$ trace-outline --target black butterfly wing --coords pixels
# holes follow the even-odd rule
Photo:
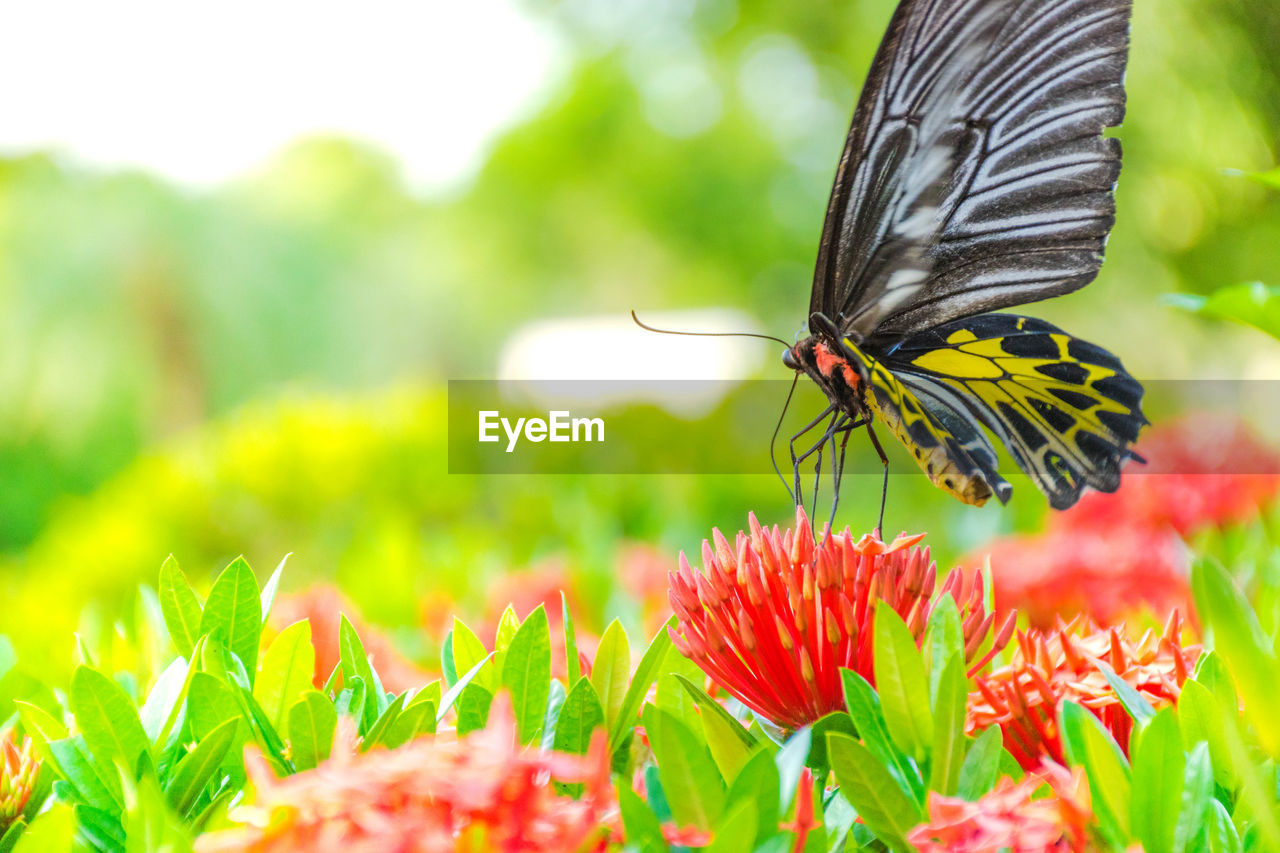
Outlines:
[[[1044,321],[1013,314],[993,313],[955,321],[906,338],[891,354],[878,358],[880,364],[918,397],[967,421],[982,424],[999,437],[1056,510],[1074,505],[1086,486],[1109,493],[1119,487],[1121,464],[1135,454],[1129,449],[1146,420],[1141,411],[1142,387],[1110,352],[1072,336]]]
[[[1096,276],[1114,215],[1113,188],[1120,169],[1120,143],[1100,135],[1123,118],[1130,0],[905,0],[895,15],[858,104],[830,200],[809,309],[842,319],[842,328],[857,339],[891,340],[955,319],[1065,293],[1083,286]],[[938,158],[945,151],[943,175],[916,176],[914,185],[928,181],[918,200],[910,198],[911,170]],[[946,80],[946,91],[928,96],[927,81]],[[903,128],[936,127],[931,137]],[[992,15],[1000,20],[998,31],[989,35]]]
[[[842,154],[827,211],[811,293],[810,312],[841,320],[841,328],[856,330],[860,340],[882,316],[918,290],[933,266],[927,249],[938,229],[940,206],[949,185],[955,157],[952,128],[966,77],[971,75],[999,31],[1001,19],[1012,7],[1012,0],[903,0],[896,10],[865,83]]]

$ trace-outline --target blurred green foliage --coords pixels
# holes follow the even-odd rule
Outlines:
[[[298,144],[253,173],[213,192],[184,191],[139,172],[97,173],[41,153],[0,162],[0,545],[4,590],[26,604],[66,595],[65,612],[33,614],[31,646],[63,635],[81,600],[121,598],[171,550],[196,574],[244,551],[261,565],[296,550],[300,575],[337,578],[380,622],[414,624],[415,597],[438,584],[463,590],[477,577],[563,552],[585,573],[606,576],[623,537],[692,548],[713,524],[740,527],[749,508],[783,521],[787,498],[772,478],[456,477],[444,472],[443,379],[491,376],[501,344],[523,322],[540,317],[724,304],[751,311],[764,329],[787,339],[801,325],[824,203],[860,80],[894,4],[891,0],[826,0],[801,6],[725,0],[610,3],[530,0],[526,10],[555,30],[565,67],[536,111],[497,141],[474,181],[450,196],[417,198],[385,156],[351,140],[318,139]],[[1280,6],[1169,0],[1135,5],[1118,218],[1100,280],[1080,293],[1033,311],[1110,348],[1140,377],[1258,376],[1280,356],[1276,343],[1248,329],[1209,322],[1156,304],[1157,293],[1201,294],[1243,281],[1280,281],[1280,192],[1226,171],[1263,172],[1274,167],[1280,128]],[[958,551],[1001,528],[1034,525],[1045,504],[1024,485],[1007,511],[959,507],[915,476],[894,478],[889,525],[942,530]],[[842,518],[871,519],[879,489],[851,483]]]

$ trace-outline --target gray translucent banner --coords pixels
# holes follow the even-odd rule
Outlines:
[[[789,380],[760,380],[734,383],[710,380],[615,381],[605,380],[528,381],[452,380],[448,383],[448,471],[460,474],[771,474],[770,441],[793,383]],[[1280,380],[1145,381],[1144,411],[1156,426],[1191,413],[1244,420],[1256,441],[1280,448]],[[1274,453],[1231,453],[1219,430],[1206,430],[1202,444],[1145,465],[1128,465],[1126,473],[1280,473]],[[774,446],[777,463],[785,472],[790,470],[789,438],[825,409],[826,401],[813,383],[803,378],[797,386]],[[844,472],[851,474],[879,473],[882,467],[864,432],[850,438]],[[883,426],[877,432],[890,456],[892,474],[915,473],[915,464]],[[821,434],[816,431],[795,445],[801,451]]]

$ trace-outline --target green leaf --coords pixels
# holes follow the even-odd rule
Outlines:
[[[302,693],[312,688],[312,679],[315,668],[315,654],[309,622],[305,619],[287,626],[275,637],[262,657],[262,664],[253,688],[254,697],[262,707],[269,721],[277,728],[283,727],[287,712]]]
[[[725,801],[725,786],[708,750],[677,716],[649,704],[644,711],[645,726],[658,766],[662,785],[677,823],[682,826],[691,825],[709,831],[723,812]]]
[[[812,727],[804,727],[791,735],[773,757],[779,776],[779,813],[786,813],[790,807],[808,758],[812,751]]]
[[[1179,809],[1173,837],[1173,850],[1177,853],[1187,851],[1204,828],[1209,818],[1207,810],[1213,795],[1213,775],[1207,743],[1197,743],[1187,756]]]
[[[158,593],[166,625],[177,650],[185,657],[190,657],[196,641],[201,634],[202,606],[196,594],[189,584],[173,556],[169,556],[162,565],[159,576]]]
[[[13,849],[13,853],[72,853],[76,824],[72,808],[63,804],[54,804],[48,811],[37,818],[21,836]]]
[[[0,853],[11,853],[18,841],[20,837],[25,831],[28,825],[25,819],[19,817],[10,824],[0,837]],[[68,843],[71,841],[69,836]]]
[[[117,814],[124,805],[119,773],[114,766],[106,765],[92,756],[81,737],[72,737],[48,743],[50,752],[60,773],[74,788],[80,799],[86,803]]]
[[[668,629],[676,623],[673,615],[653,638],[641,659],[617,709],[616,718],[611,722],[610,751],[616,750],[631,733],[634,727],[636,718],[647,694],[657,678],[661,664],[672,645]]]
[[[457,673],[466,673],[479,662],[492,656],[477,635],[464,623],[455,617],[452,632],[452,647],[454,668]],[[491,693],[497,690],[498,682],[498,674],[495,668],[488,670],[482,670],[474,677],[475,683],[485,688]]]
[[[781,792],[781,781],[779,772],[770,753],[765,748],[756,748],[730,785],[726,797],[726,810],[734,809],[738,803],[751,803],[757,812],[757,843],[777,830]],[[751,849],[751,845],[741,849]]]
[[[393,724],[402,712],[407,695],[402,693],[391,702],[372,725],[364,736],[360,745],[360,751],[365,752],[382,742]]]
[[[627,689],[630,673],[631,659],[628,638],[620,622],[615,619],[607,627],[598,645],[590,678],[605,711],[606,725],[612,736]]]
[[[618,785],[617,790],[619,809],[628,843],[635,846],[643,853],[667,853],[669,848],[663,835],[659,819],[645,802],[631,789],[630,785]]]
[[[891,776],[902,791],[921,805],[925,800],[925,788],[916,765],[912,759],[898,748],[889,732],[879,698],[874,689],[864,678],[852,670],[842,669],[841,673],[847,709],[865,745],[886,767]]]
[[[668,648],[658,672],[654,694],[654,703],[679,717],[687,726],[696,731],[702,728],[700,717],[695,698],[684,685],[684,681],[699,683],[704,681],[705,675],[698,665],[684,656],[673,644]]]
[[[1106,680],[1116,694],[1121,704],[1132,718],[1140,725],[1144,725],[1153,719],[1156,714],[1155,709],[1145,697],[1123,679],[1119,677],[1107,663],[1099,660],[1097,665],[1102,672]]]
[[[1280,165],[1267,171],[1248,173],[1246,177],[1265,186],[1275,189],[1280,189]]]
[[[565,640],[567,671],[567,684],[576,684],[581,672],[581,666],[576,639],[576,631],[565,594],[561,591],[562,618]]]
[[[958,609],[951,595],[941,595],[935,604],[930,615],[926,634],[926,647],[929,651],[929,679],[930,699],[936,704],[938,689],[945,668],[952,658],[957,655],[964,661],[964,640],[963,629]]]
[[[567,694],[559,715],[552,748],[555,752],[582,755],[588,751],[593,731],[604,724],[604,712],[598,696],[589,679],[580,677]]]
[[[313,768],[329,757],[337,722],[337,713],[332,702],[323,694],[315,690],[305,691],[300,700],[293,705],[288,714],[288,730],[291,746],[292,762],[299,771]]]
[[[1280,755],[1280,716],[1273,711],[1280,706],[1280,667],[1268,638],[1262,630],[1254,611],[1237,587],[1233,578],[1213,559],[1203,558],[1195,561],[1192,574],[1192,584],[1198,610],[1212,629],[1215,650],[1231,673],[1243,699],[1248,719],[1255,727],[1262,746],[1271,755]]]
[[[495,632],[494,651],[504,652],[509,646],[522,622],[509,604],[501,615],[498,626]],[[545,613],[545,607],[538,605],[543,608]]]
[[[187,816],[207,784],[214,776],[236,739],[238,724],[237,720],[228,720],[200,741],[195,749],[178,762],[165,789],[165,794],[170,805],[179,815]]]
[[[708,853],[738,853],[752,849],[756,842],[759,816],[756,804],[752,802],[740,801],[724,811],[713,833],[712,842],[703,849]]]
[[[1002,749],[1002,732],[999,726],[992,726],[981,733],[969,748],[960,769],[957,784],[957,795],[973,803],[993,788],[999,775],[999,765]]]
[[[910,631],[900,617],[889,606],[876,609],[874,624],[874,668],[878,695],[884,708],[886,724],[895,744],[908,755],[919,758],[933,740],[933,719],[928,703],[922,699],[930,694],[922,659]]]
[[[417,701],[415,697],[393,721],[382,740],[383,744],[391,748],[396,748],[412,740],[421,734],[436,732],[436,704],[433,700]]]
[[[173,660],[158,677],[139,713],[139,718],[148,739],[160,749],[164,747],[185,697],[194,669],[184,658],[179,657]]]
[[[270,612],[274,602],[285,565],[291,555],[287,553],[281,560],[262,589],[260,596],[260,607],[262,623],[265,627],[268,620]]]
[[[1230,816],[1221,802],[1215,799],[1211,799],[1209,805],[1209,818],[1206,824],[1206,839],[1208,843],[1208,850],[1212,853],[1242,853],[1243,847],[1241,840]]]
[[[851,736],[831,731],[828,736],[828,757],[843,795],[854,807],[868,828],[891,849],[897,851],[913,850],[906,840],[907,833],[924,818],[917,804],[900,789],[885,768],[869,750]]]
[[[1193,679],[1184,683],[1177,701],[1177,713],[1182,735],[1184,750],[1190,750],[1199,742],[1206,743],[1210,753],[1215,781],[1227,790],[1234,790],[1238,783],[1238,777],[1223,733],[1225,722],[1223,711],[1208,688]]]
[[[362,729],[367,731],[387,705],[386,693],[376,672],[371,663],[354,627],[344,614],[340,614],[339,635],[339,645],[340,659],[344,671],[360,678],[364,682],[365,686],[362,720]]]
[[[1229,284],[1206,296],[1187,294],[1167,294],[1163,300],[1166,304],[1212,319],[1232,321],[1253,327],[1275,338],[1280,338],[1280,288],[1270,287],[1260,282]]]
[[[539,605],[519,626],[510,640],[502,670],[502,684],[510,691],[520,744],[529,744],[540,734],[545,718],[550,686],[551,661],[549,624],[544,606]]]
[[[453,631],[451,630],[445,637],[441,650],[441,669],[444,680],[447,685],[452,686],[456,682],[458,677],[454,661],[453,646]]]
[[[187,699],[187,721],[196,740],[202,739],[226,721],[240,718],[240,710],[228,686],[210,674],[203,672],[197,672],[192,677]]]
[[[493,698],[493,694],[478,684],[473,683],[467,686],[458,697],[456,707],[456,731],[459,736],[481,729],[486,725]]]
[[[969,683],[966,675],[963,652],[953,656],[946,665],[938,682],[934,711],[935,726],[931,757],[929,788],[947,796],[955,795],[958,788],[962,763],[965,757],[965,736],[964,732]]]
[[[28,736],[32,737],[33,741],[46,743],[68,737],[68,730],[64,723],[55,718],[42,708],[30,703],[18,700],[14,703],[25,731]]]
[[[96,758],[109,767],[118,759],[128,768],[135,768],[140,757],[149,750],[149,742],[140,722],[137,709],[122,688],[110,678],[85,666],[79,666],[73,674],[69,699],[76,723],[89,748]]]
[[[1173,709],[1166,708],[1154,716],[1143,732],[1133,756],[1130,807],[1130,823],[1133,835],[1142,842],[1145,853],[1174,853],[1174,833],[1181,806],[1186,765],[1178,724]]]
[[[238,557],[221,572],[211,588],[201,619],[199,634],[207,634],[239,658],[251,680],[256,666],[262,623],[260,595],[255,576],[243,557]]]
[[[461,694],[471,683],[484,668],[495,653],[491,653],[478,661],[460,678],[451,686],[449,690],[442,698],[437,713],[437,723],[442,722],[445,716],[457,701]]]
[[[1062,726],[1065,733],[1070,732],[1069,740],[1087,774],[1095,812],[1114,843],[1121,845],[1130,837],[1130,807],[1131,787],[1129,773],[1119,747],[1093,714],[1081,706],[1067,701],[1062,707]]]

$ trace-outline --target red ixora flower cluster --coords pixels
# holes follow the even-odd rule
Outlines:
[[[42,761],[34,753],[32,740],[28,737],[23,738],[20,747],[14,740],[11,733],[0,741],[0,833],[4,832],[23,812],[33,791]]]
[[[524,853],[582,853],[605,850],[614,833],[617,818],[605,735],[599,732],[587,757],[558,754],[517,745],[510,704],[500,696],[492,707],[486,728],[459,740],[441,735],[421,738],[397,749],[355,754],[351,732],[340,727],[331,759],[315,769],[277,779],[260,756],[250,751],[245,758],[255,792],[253,803],[233,809],[231,817],[243,827],[201,835],[196,848],[201,853],[285,853],[302,849],[322,853]],[[555,793],[551,780],[586,783],[579,800]]]
[[[1046,853],[1053,851],[1080,853],[1088,849],[1088,825],[1092,819],[1089,792],[1082,768],[1071,771],[1047,761],[1019,782],[1006,777],[976,803],[931,792],[928,805],[929,822],[911,830],[906,839],[922,853],[984,853],[1007,850],[1013,853]],[[1046,785],[1049,791],[1046,796],[1036,796]]]
[[[966,730],[971,735],[994,725],[1001,726],[1005,746],[1023,768],[1034,770],[1046,759],[1065,765],[1063,746],[1057,727],[1057,713],[1062,701],[1071,700],[1091,710],[1104,723],[1122,749],[1127,750],[1133,721],[1100,667],[1104,663],[1157,709],[1174,704],[1198,657],[1200,646],[1181,646],[1181,620],[1175,610],[1161,634],[1149,629],[1136,643],[1126,638],[1122,628],[1101,629],[1081,616],[1050,631],[1032,630],[1020,632],[1009,664],[975,679],[978,690],[969,696]]]
[[[840,668],[853,669],[873,683],[873,617],[880,606],[894,609],[919,640],[936,601],[943,595],[952,595],[960,610],[970,670],[980,669],[1012,637],[1013,613],[1004,620],[985,656],[977,657],[993,633],[994,614],[985,611],[979,574],[952,571],[940,585],[927,548],[917,547],[924,534],[899,537],[889,544],[870,534],[855,541],[848,530],[816,540],[803,508],[797,508],[795,530],[763,529],[753,514],[733,547],[717,530],[702,550],[703,569],[695,572],[682,553],[678,571],[670,574],[669,598],[679,623],[670,633],[678,650],[751,709],[782,727],[797,728],[844,707]]]
[[[1189,554],[1181,538],[1202,528],[1247,520],[1280,491],[1280,455],[1262,443],[1239,420],[1213,415],[1194,415],[1150,430],[1135,447],[1148,464],[1127,466],[1122,488],[1112,494],[1088,493],[1072,508],[1051,516],[1042,534],[1007,537],[991,543],[963,562],[967,565],[979,565],[989,558],[997,608],[1017,607],[1035,626],[1050,627],[1059,614],[1085,613],[1102,624],[1113,624],[1145,606],[1160,614],[1189,605]]]

